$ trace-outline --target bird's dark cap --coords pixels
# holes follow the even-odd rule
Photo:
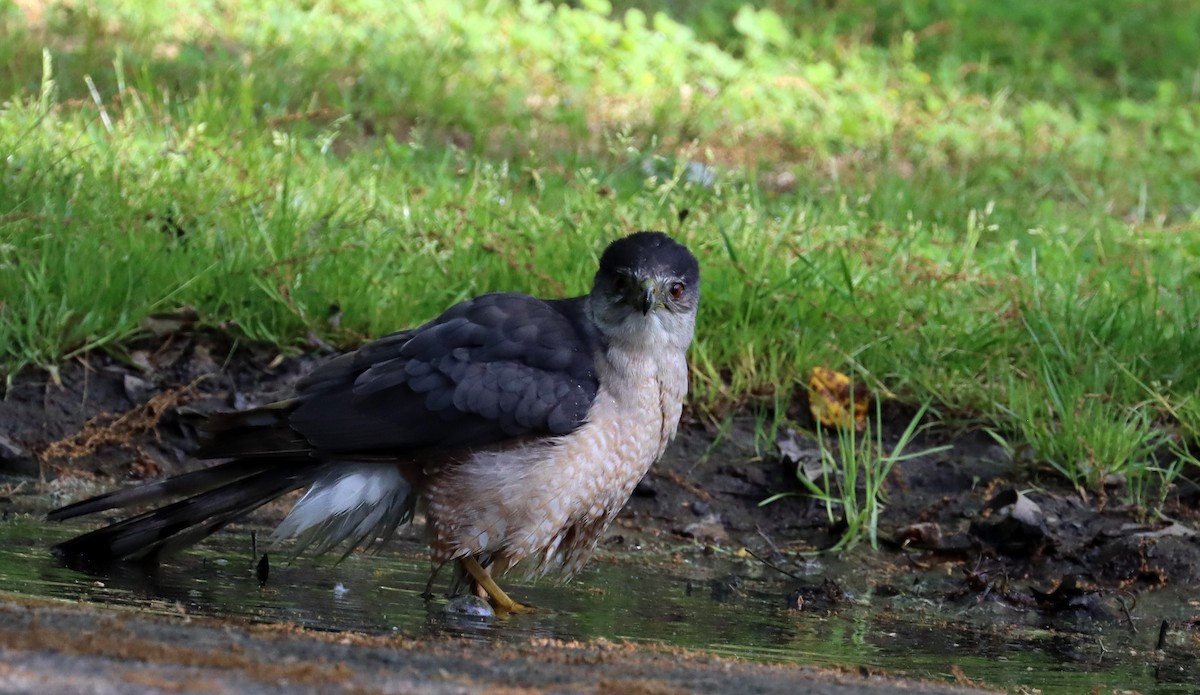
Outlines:
[[[614,274],[621,271],[659,275],[671,275],[679,278],[690,287],[698,286],[700,276],[699,264],[696,258],[688,248],[661,232],[649,231],[640,231],[610,243],[601,258],[599,270],[600,274]]]

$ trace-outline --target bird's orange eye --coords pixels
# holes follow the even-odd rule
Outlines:
[[[677,300],[681,298],[685,288],[683,283],[677,282],[672,284],[669,291],[672,298]]]

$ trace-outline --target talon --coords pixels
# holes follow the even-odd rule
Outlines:
[[[460,559],[461,564],[487,594],[498,614],[529,612],[535,610],[510,598],[498,585],[487,571],[478,562],[473,556],[467,556]]]

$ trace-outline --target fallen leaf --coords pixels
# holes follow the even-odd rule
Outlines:
[[[199,320],[198,312],[188,304],[171,312],[151,314],[141,321],[140,327],[158,337],[162,337],[188,330],[194,327]]]
[[[796,467],[796,474],[814,482],[823,475],[824,469],[823,462],[820,450],[814,442],[807,441],[805,446],[801,446],[801,440],[796,430],[789,428],[783,428],[780,432],[776,444],[779,454],[785,464]]]
[[[1006,555],[1017,557],[1025,557],[1039,552],[1051,541],[1042,510],[1031,498],[1014,489],[1004,489],[986,503],[979,517],[970,524],[969,531],[972,535]]]
[[[822,367],[813,367],[809,381],[810,409],[814,417],[820,424],[831,427],[854,428],[857,432],[865,429],[868,404],[868,390],[862,387],[855,388],[847,375]]]

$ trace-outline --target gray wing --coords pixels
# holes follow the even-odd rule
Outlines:
[[[300,383],[288,424],[312,446],[328,453],[398,451],[431,447],[480,446],[527,435],[563,435],[583,425],[598,389],[593,360],[596,338],[584,316],[584,298],[546,302],[523,294],[488,294],[459,304],[422,327],[388,336],[324,365]]]

